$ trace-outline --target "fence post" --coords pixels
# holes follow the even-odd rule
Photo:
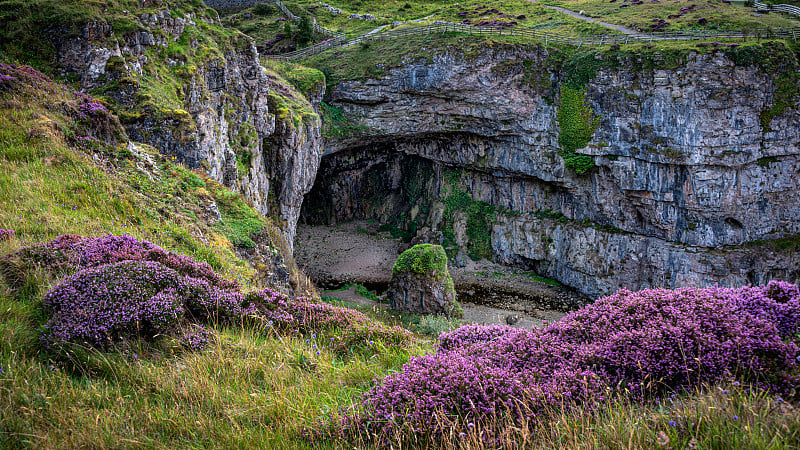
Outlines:
[[[628,40],[630,36],[628,35],[626,35],[625,41],[624,45],[627,45],[628,44]]]
[[[792,32],[793,38],[796,44],[797,41],[796,34],[794,29],[792,29]]]
[[[578,49],[580,49],[581,45],[582,47],[583,39],[581,38],[579,45],[577,48]]]
[[[545,39],[545,46],[547,46],[548,38],[546,31],[544,35]]]
[[[605,36],[601,36],[601,38],[600,42],[598,46],[602,46],[604,39]]]

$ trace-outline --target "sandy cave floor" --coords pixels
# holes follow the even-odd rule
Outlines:
[[[336,289],[349,282],[364,284],[371,289],[380,288],[389,282],[395,258],[409,245],[391,237],[388,232],[378,232],[378,225],[363,220],[329,226],[298,225],[295,241],[295,257],[297,262],[321,289]],[[507,315],[516,314],[520,320],[514,325],[527,328],[560,319],[572,303],[586,301],[576,293],[532,279],[517,269],[501,266],[485,260],[477,261],[469,260],[465,268],[450,267],[458,295],[465,312],[464,321],[485,324],[505,324]],[[356,303],[375,306],[385,306],[360,296],[352,289],[323,293]]]

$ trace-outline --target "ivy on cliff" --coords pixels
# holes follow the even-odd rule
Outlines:
[[[583,174],[587,172],[595,165],[591,156],[576,153],[578,150],[587,146],[599,124],[600,119],[586,102],[585,91],[581,88],[572,87],[565,84],[561,88],[561,104],[557,113],[557,118],[561,131],[559,135],[559,143],[561,147],[559,153],[565,161],[565,166],[578,174]]]

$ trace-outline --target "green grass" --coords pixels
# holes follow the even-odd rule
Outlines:
[[[606,0],[542,0],[543,4],[559,6],[576,11],[582,11],[586,14],[608,23],[630,27],[649,32],[654,19],[663,19],[671,24],[663,30],[696,30],[741,29],[745,30],[794,27],[800,25],[800,18],[793,16],[776,13],[764,14],[759,17],[753,15],[754,10],[741,4],[724,4],[721,0],[671,1],[662,1],[657,3],[646,1],[640,5],[632,5],[626,8],[620,8],[621,2],[611,3]],[[680,14],[680,8],[695,5],[693,10],[677,18],[669,18],[666,16]],[[702,25],[697,22],[702,17],[708,21]]]
[[[354,403],[375,378],[400,367],[410,355],[421,353],[421,348],[387,350],[376,344],[372,353],[343,360],[325,347],[325,342],[336,333],[321,335],[311,344],[299,336],[278,336],[262,329],[221,328],[217,342],[205,351],[134,358],[135,345],[127,357],[112,353],[94,353],[94,365],[103,369],[93,376],[67,372],[62,366],[39,356],[37,350],[38,300],[13,298],[5,293],[0,295],[3,318],[0,328],[0,418],[0,442],[2,446],[73,447],[98,446],[219,447],[306,448],[319,447],[303,443],[299,432],[336,408]],[[320,346],[322,354],[316,355],[312,345]],[[334,447],[333,443],[323,443],[322,448]]]
[[[420,335],[434,338],[438,337],[441,332],[449,331],[457,328],[463,324],[462,320],[456,317],[447,318],[446,316],[436,315],[425,315],[393,310],[385,306],[368,306],[343,300],[335,296],[335,291],[329,291],[331,294],[321,297],[322,301],[336,306],[340,306],[352,309],[357,310],[390,326],[400,326],[410,330]],[[460,308],[459,304],[456,308]]]
[[[502,279],[510,277],[523,277],[539,282],[555,286],[561,286],[561,283],[556,280],[549,278],[541,276],[531,271],[525,271],[518,273],[494,272],[490,273],[486,271],[482,271],[480,272],[476,272],[476,274],[485,276],[489,276],[495,279]]]

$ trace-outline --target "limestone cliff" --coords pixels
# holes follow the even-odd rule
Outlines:
[[[399,226],[445,228],[452,236],[452,247],[465,248],[481,224],[462,211],[453,202],[458,189],[466,189],[472,201],[491,214],[491,223],[485,223],[489,255],[502,263],[526,266],[592,296],[607,294],[622,286],[635,289],[650,286],[739,285],[781,278],[797,283],[800,277],[800,255],[783,249],[800,232],[800,109],[797,104],[796,56],[779,43],[703,52],[585,52],[572,57],[548,49],[499,46],[468,55],[458,49],[442,50],[425,59],[408,58],[396,67],[382,67],[383,77],[343,79],[327,95],[331,105],[359,124],[326,144],[318,184],[309,196],[304,218],[311,222],[341,221],[351,218],[376,218]],[[575,152],[568,148],[570,142],[581,141],[572,123],[577,120],[588,136]],[[461,209],[476,208],[461,201]],[[583,158],[580,166],[569,160]]]
[[[215,11],[188,3],[170,9],[156,1],[141,3],[138,11],[114,11],[129,20],[124,28],[99,18],[77,26],[77,32],[66,27],[49,30],[47,35],[53,42],[57,64],[65,73],[77,75],[84,90],[100,93],[114,103],[132,140],[147,143],[193,168],[202,168],[214,179],[246,195],[260,212],[283,220],[288,241],[292,241],[303,197],[311,188],[318,165],[321,151],[320,120],[315,111],[325,87],[322,76],[306,97],[262,64],[251,40],[240,33],[222,29]]]

